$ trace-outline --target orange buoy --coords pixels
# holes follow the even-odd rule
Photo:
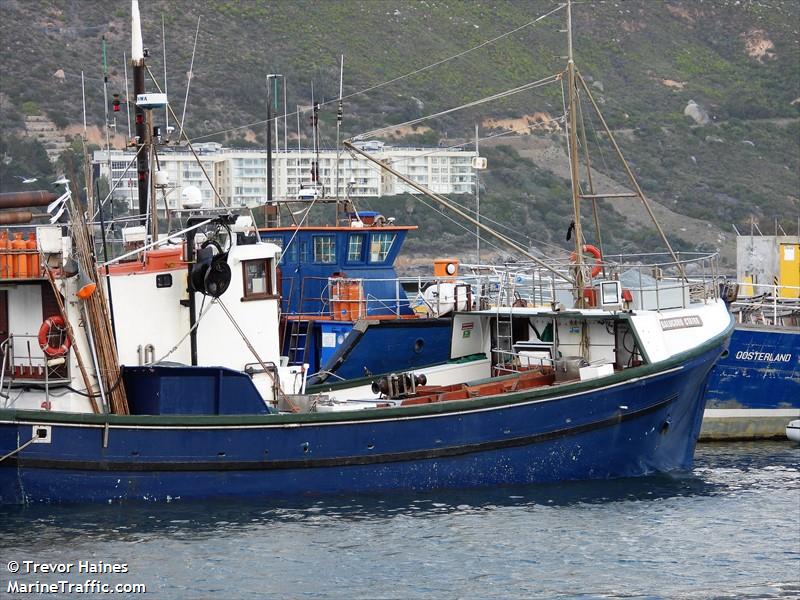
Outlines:
[[[14,239],[11,243],[12,251],[13,255],[12,260],[14,263],[14,278],[27,278],[28,276],[27,257],[25,253],[27,246],[26,241],[22,239],[22,233],[17,231],[14,235]]]
[[[64,356],[68,352],[72,342],[69,337],[64,319],[59,314],[46,318],[40,327],[38,334],[38,341],[42,350],[47,356],[51,358]]]
[[[39,277],[40,273],[40,264],[39,255],[37,251],[37,244],[35,231],[28,234],[28,238],[26,245],[28,252],[27,258],[28,266],[28,277]]]
[[[594,278],[598,276],[602,270],[602,256],[600,250],[594,246],[589,244],[585,244],[581,247],[583,252],[591,254],[595,258],[595,262],[590,274],[591,278]],[[569,260],[574,263],[577,262],[577,256],[575,252],[573,252]]]

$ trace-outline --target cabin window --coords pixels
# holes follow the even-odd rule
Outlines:
[[[244,291],[244,295],[243,300],[253,300],[270,298],[274,298],[273,281],[272,276],[274,259],[270,258],[265,259],[247,260],[242,262],[243,269]]]
[[[374,233],[372,235],[370,249],[370,263],[380,263],[385,261],[391,249],[396,236],[394,233]]]
[[[308,244],[306,241],[302,241],[300,247],[300,262],[305,263],[309,263],[309,255]]]
[[[314,262],[319,263],[330,264],[336,262],[335,243],[335,236],[314,236]]]
[[[277,245],[282,249],[283,253],[282,264],[293,263],[297,261],[297,250],[298,244],[297,240],[292,241],[288,248],[289,249],[284,248],[284,242],[282,237],[266,237],[261,239],[266,243],[271,243]]]
[[[363,247],[364,235],[357,234],[355,235],[350,235],[348,239],[348,251],[347,258],[348,262],[363,262]]]

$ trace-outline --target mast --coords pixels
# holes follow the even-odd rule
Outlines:
[[[127,57],[126,53],[123,53],[123,66],[125,73],[125,102],[127,117],[127,127],[128,135],[127,139],[130,140],[131,138],[130,105],[130,97],[128,81],[128,77],[127,68],[128,64]]]
[[[479,169],[475,168],[475,185],[476,207],[476,220],[478,224],[476,227],[476,262],[479,266],[481,260],[480,256],[481,252],[480,245],[480,194],[479,173]],[[479,124],[475,123],[475,147],[476,157],[480,158],[479,147]]]
[[[567,8],[568,72],[569,104],[567,124],[569,139],[569,154],[575,242],[576,270],[575,280],[578,305],[583,306],[582,290],[583,286],[583,259],[582,252],[583,238],[580,214],[580,199],[578,167],[576,97],[577,90],[576,86],[575,67],[573,51],[572,34],[571,0],[567,0]]]
[[[267,200],[267,218],[266,227],[272,227],[277,226],[276,216],[278,212],[272,213],[273,199],[273,189],[272,185],[273,177],[272,150],[272,139],[271,122],[273,118],[272,113],[272,103],[275,102],[275,143],[279,149],[279,142],[277,126],[277,79],[283,75],[277,74],[268,74],[266,79],[267,87],[267,121],[266,125],[267,143],[267,167],[266,180],[267,192],[266,196]],[[270,84],[272,79],[274,82],[275,88],[273,96],[273,90]]]
[[[339,93],[337,113],[336,152],[336,157],[334,194],[337,199],[337,208],[336,223],[338,223],[339,195],[339,173],[340,151],[340,132],[343,119],[343,102],[342,98],[343,94],[343,66],[344,56],[342,53],[341,57],[340,70]]]
[[[107,90],[108,84],[108,77],[107,54],[106,39],[103,35],[102,40],[103,74],[104,115],[105,125],[106,158],[107,160],[108,176],[109,190],[113,179],[112,163],[110,153],[110,136],[109,132],[110,126],[108,106],[108,94]],[[89,207],[89,217],[91,221],[94,217],[94,211],[93,202],[89,201],[92,192],[87,184],[87,203]],[[83,142],[86,143],[86,137]]]
[[[164,76],[164,94],[168,94],[167,67],[166,39],[165,34],[165,20],[163,12],[162,15],[162,50],[163,54]],[[165,106],[165,134],[169,135],[169,110],[168,106]]]
[[[133,80],[135,111],[135,134],[137,154],[138,192],[138,207],[140,215],[146,215],[148,211],[149,167],[149,154],[140,148],[148,142],[145,110],[136,103],[138,96],[145,93],[145,66],[139,8],[138,0],[132,0],[132,45],[131,64],[133,68]]]
[[[266,100],[267,106],[266,141],[266,186],[267,216],[271,210],[272,200],[272,138],[271,121],[272,117],[271,112],[271,92],[270,79],[271,75],[268,74],[266,78],[267,96]],[[269,227],[269,222],[265,224]]]

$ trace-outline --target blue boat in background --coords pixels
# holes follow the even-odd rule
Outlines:
[[[796,236],[760,236],[738,236],[737,241],[737,284],[728,284],[730,307],[736,322],[727,354],[721,357],[712,370],[706,392],[707,405],[701,439],[739,439],[784,438],[787,422],[800,418],[800,238]]]

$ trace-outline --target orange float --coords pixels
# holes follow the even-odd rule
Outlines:
[[[67,333],[65,321],[61,316],[55,315],[46,319],[40,327],[38,334],[38,341],[42,350],[47,357],[54,358],[64,356],[68,351],[71,345],[71,341]],[[56,343],[51,338],[58,335]]]
[[[591,277],[593,278],[600,274],[602,270],[602,256],[600,250],[595,246],[588,244],[584,244],[582,247],[582,252],[591,254],[595,259],[595,264],[591,271]],[[574,264],[577,260],[577,256],[575,252],[573,252],[570,259]]]

